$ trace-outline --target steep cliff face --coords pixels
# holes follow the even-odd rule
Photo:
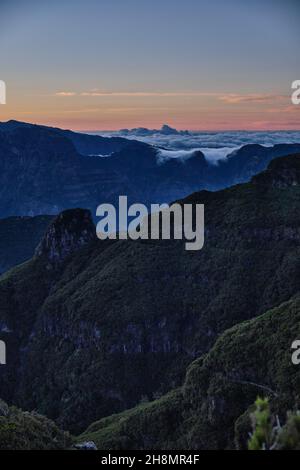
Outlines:
[[[103,168],[100,157],[87,158],[78,154],[71,141],[61,134],[43,127],[20,127],[11,132],[0,132],[0,197],[0,213],[2,217],[12,215],[25,215],[56,214],[65,209],[79,207],[86,207],[95,210],[100,203],[111,198],[112,187],[116,192],[127,189],[126,177],[117,174],[112,170]]]
[[[23,408],[36,409],[76,432],[97,418],[131,407],[146,397],[151,399],[181,384],[187,364],[209,350],[218,336],[232,326],[255,317],[289,299],[299,291],[300,267],[299,261],[300,187],[293,184],[279,187],[273,184],[277,177],[274,173],[271,184],[253,182],[214,193],[202,192],[193,194],[182,202],[205,203],[206,236],[204,248],[198,252],[186,252],[182,241],[102,241],[85,238],[86,245],[77,244],[74,236],[65,237],[66,217],[58,218],[41,246],[49,258],[39,255],[0,281],[0,320],[6,327],[1,336],[9,342],[12,351],[19,351],[11,368],[1,369],[0,396],[14,400]],[[281,161],[292,175],[298,169],[299,155]],[[57,259],[57,253],[63,261],[54,269],[47,269],[50,260]],[[69,240],[75,248],[80,247],[80,251],[69,256]],[[72,226],[73,214],[69,211],[67,219],[68,232]],[[80,222],[79,240],[87,225]],[[59,241],[63,241],[64,249],[58,247]],[[281,175],[279,162],[276,172]]]
[[[58,215],[51,224],[37,248],[34,254],[38,257],[44,257],[52,264],[61,264],[67,257],[80,250],[80,248],[96,239],[96,232],[94,224],[92,220],[90,211],[81,209],[74,209],[65,211]]]
[[[5,341],[7,348],[7,365],[0,368],[2,398],[13,402],[12,397],[16,391],[16,386],[22,374],[23,368],[27,366],[25,358],[29,340],[36,336],[35,326],[41,307],[60,278],[64,263],[74,252],[79,253],[87,245],[92,244],[96,236],[90,212],[86,210],[78,209],[63,212],[50,223],[39,245],[33,258],[3,275],[0,281],[0,296],[1,300],[0,311],[0,339]]]
[[[153,402],[144,404],[120,414],[108,417],[93,423],[78,440],[93,440],[99,449],[191,449],[196,450],[219,449],[246,449],[252,427],[249,412],[257,396],[269,397],[272,412],[277,415],[281,423],[285,423],[287,410],[300,409],[300,368],[291,363],[291,345],[295,339],[300,337],[300,299],[299,294],[289,301],[255,319],[240,324],[223,333],[211,350],[193,363],[188,369],[183,386]],[[299,448],[298,424],[291,431],[292,438],[283,443],[283,448],[290,449]]]

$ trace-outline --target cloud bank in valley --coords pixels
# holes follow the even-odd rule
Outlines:
[[[258,144],[266,146],[271,146],[282,143],[300,143],[300,131],[262,131],[258,132],[252,131],[201,132],[191,131],[177,131],[171,128],[168,134],[164,134],[161,130],[142,129],[125,130],[110,132],[96,132],[97,134],[105,136],[118,136],[141,141],[160,148],[158,155],[160,163],[165,159],[175,158],[186,159],[191,157],[195,151],[202,151],[209,162],[216,163],[221,159],[225,159],[227,155],[246,144]]]
[[[172,150],[158,149],[158,163],[162,163],[165,161],[172,159],[179,159],[183,161],[188,159],[194,156],[196,151],[201,151],[204,155],[206,159],[209,163],[216,164],[218,161],[226,159],[227,155],[231,154],[235,150],[241,147],[233,147],[211,148],[207,148],[194,148],[190,150]]]

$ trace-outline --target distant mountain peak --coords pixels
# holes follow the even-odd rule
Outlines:
[[[93,223],[90,211],[85,209],[71,209],[62,212],[53,220],[36,250],[35,254],[37,257],[46,256],[51,263],[56,264],[61,263],[64,259],[96,238],[96,234],[95,227]]]
[[[170,135],[176,134],[180,133],[176,130],[178,129],[173,128],[166,124],[162,125],[162,126],[160,130],[160,133],[167,135]]]
[[[120,129],[120,135],[124,135],[124,136],[128,135],[144,137],[158,134],[165,135],[190,135],[189,131],[185,130],[176,130],[178,129],[172,127],[167,124],[163,124],[161,128],[159,129],[150,129],[145,127],[141,127],[129,129]]]

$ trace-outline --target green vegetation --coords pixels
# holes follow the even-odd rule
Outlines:
[[[0,399],[0,450],[36,450],[65,449],[71,446],[72,442],[71,436],[67,433],[62,431],[56,426],[54,422],[36,413],[23,412],[15,407],[10,408]]]
[[[91,241],[68,258],[58,259],[54,267],[44,246],[57,247],[57,232],[66,240],[76,240],[63,231],[49,230],[39,256],[7,273],[0,280],[0,323],[5,326],[0,338],[7,342],[10,361],[3,371],[0,387],[0,396],[23,409],[36,410],[54,420],[61,427],[77,434],[82,433],[92,422],[97,421],[85,434],[95,441],[99,448],[185,448],[190,449],[247,448],[249,425],[247,411],[258,395],[268,396],[273,411],[282,420],[288,410],[298,407],[300,384],[300,370],[291,363],[291,343],[300,336],[300,246],[300,193],[299,156],[287,158],[251,183],[214,193],[202,192],[193,195],[183,202],[204,203],[207,234],[204,248],[199,252],[186,252],[181,241]]]
[[[251,414],[252,420],[253,432],[249,440],[248,445],[249,450],[300,450],[300,416],[299,412],[288,412],[286,422],[282,427],[277,416],[271,415],[270,407],[268,399],[264,399],[258,398],[255,403],[255,411]]]
[[[183,417],[182,400],[182,394],[181,390],[176,390],[161,398],[153,402],[139,405],[135,408],[110,417],[106,418],[94,423],[77,439],[79,442],[91,440],[100,445],[100,449],[110,449],[112,450],[134,448],[145,449],[171,449],[175,441],[177,441],[180,449],[180,434],[179,429],[181,425]]]
[[[257,398],[255,405],[256,409],[251,415],[253,422],[253,433],[248,443],[249,450],[271,450],[274,445],[276,437],[276,432],[277,428],[274,428],[271,420],[269,403],[268,399]]]
[[[300,335],[300,297],[296,297],[291,300],[253,320],[245,322],[232,328],[224,333],[209,352],[193,363],[188,369],[185,383],[181,389],[160,399],[95,423],[79,438],[83,440],[92,439],[100,449],[116,448],[147,449],[174,449],[178,448],[195,449],[224,449],[229,448],[246,449],[251,427],[251,417],[254,413],[256,427],[251,440],[251,447],[271,447],[276,419],[269,416],[269,405],[277,418],[283,421],[288,410],[292,409],[299,404],[300,369],[291,363],[291,342]],[[298,444],[299,416],[291,414],[278,440],[280,447],[293,448]],[[252,404],[259,393],[268,396],[268,401],[259,399],[254,410]],[[173,420],[169,416],[176,416],[174,432],[169,432],[168,423]],[[160,420],[156,420],[159,413]]]

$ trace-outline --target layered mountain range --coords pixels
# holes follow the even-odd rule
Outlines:
[[[0,124],[0,217],[17,216],[31,216],[49,214],[55,215],[68,208],[84,207],[90,209],[94,217],[98,205],[104,202],[117,203],[119,195],[128,195],[129,202],[156,203],[166,203],[182,198],[195,191],[202,189],[215,190],[248,180],[255,174],[265,169],[268,163],[274,158],[293,153],[300,152],[300,144],[283,144],[266,147],[258,145],[247,145],[232,153],[224,160],[216,164],[211,164],[200,150],[192,152],[189,158],[161,158],[160,149],[148,144],[117,137],[111,138],[78,133],[13,121]]]
[[[32,259],[0,277],[0,338],[6,341],[9,361],[0,371],[0,397],[27,410],[36,410],[75,434],[81,432],[94,421],[104,418],[90,426],[80,439],[93,439],[100,448],[188,448],[193,449],[245,447],[249,428],[248,409],[258,394],[268,395],[281,415],[299,404],[299,369],[291,363],[291,344],[299,335],[299,330],[300,154],[273,160],[267,169],[249,182],[216,192],[200,191],[185,198],[180,203],[205,204],[205,246],[200,252],[187,252],[181,240],[97,240],[91,212],[85,209],[67,210],[51,221]]]

